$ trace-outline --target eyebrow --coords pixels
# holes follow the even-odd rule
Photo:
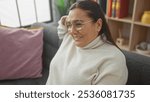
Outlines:
[[[67,23],[72,22],[83,22],[83,20],[73,20],[71,21],[67,21]]]

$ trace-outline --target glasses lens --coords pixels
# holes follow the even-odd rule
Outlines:
[[[75,29],[78,31],[82,29],[83,25],[83,23],[79,22],[78,22],[74,24]]]
[[[72,23],[67,23],[66,25],[69,32],[71,30],[72,28],[72,27],[76,28],[74,29],[78,31],[82,29],[83,25],[81,22],[73,22],[75,23],[70,24]]]

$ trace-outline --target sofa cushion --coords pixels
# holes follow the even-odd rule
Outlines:
[[[42,28],[36,29],[32,29],[16,28],[4,27],[0,27],[0,80],[10,79],[29,78],[35,78],[40,77],[42,76],[41,71],[42,73],[42,58],[43,40],[43,30]]]

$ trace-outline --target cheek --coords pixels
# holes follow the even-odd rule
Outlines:
[[[92,38],[98,35],[98,33],[96,27],[94,25],[92,26],[87,27],[87,29],[85,29],[84,33],[88,38]]]
[[[88,35],[90,35],[94,33],[95,32],[95,28],[91,25],[89,26],[88,26],[84,29],[83,34]]]
[[[82,42],[87,43],[91,42],[94,38],[96,38],[95,34],[94,36],[94,31],[89,29],[87,30],[85,30],[87,31],[82,33],[83,37]]]

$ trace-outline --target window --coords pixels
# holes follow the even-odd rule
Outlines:
[[[45,22],[52,21],[52,15],[51,10],[52,12],[51,4],[51,0],[0,0],[0,24],[3,25],[12,27],[16,27],[27,26],[32,24],[36,22]]]

